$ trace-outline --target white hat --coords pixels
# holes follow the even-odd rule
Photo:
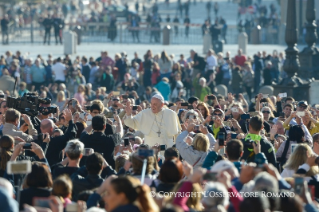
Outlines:
[[[160,101],[164,103],[164,99],[162,95],[160,94],[156,94],[151,98],[156,98],[160,100]]]
[[[231,162],[227,160],[223,160],[219,161],[212,166],[210,170],[210,172],[220,172],[234,167],[234,164]]]

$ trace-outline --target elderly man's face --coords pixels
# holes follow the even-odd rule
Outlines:
[[[151,101],[151,108],[152,112],[156,114],[156,113],[160,112],[164,104],[165,103],[162,103],[159,99],[155,98],[152,98]]]

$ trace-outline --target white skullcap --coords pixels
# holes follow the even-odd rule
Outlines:
[[[162,95],[160,94],[156,94],[151,98],[156,98],[160,100],[160,101],[164,103],[164,99]]]

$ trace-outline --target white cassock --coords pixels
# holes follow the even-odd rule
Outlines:
[[[173,137],[178,134],[181,130],[180,124],[179,123],[177,114],[173,110],[163,108],[158,114],[154,114],[150,108],[142,111],[134,116],[126,116],[125,114],[124,121],[125,125],[133,129],[141,131],[145,136],[145,144],[152,146],[157,143],[161,145],[166,144],[167,148],[172,146],[174,144]]]

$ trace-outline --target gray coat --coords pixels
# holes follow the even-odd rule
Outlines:
[[[187,137],[188,133],[187,131],[184,131],[177,137],[176,142],[176,147],[179,151],[180,154],[182,158],[195,168],[197,167],[201,167],[209,151],[207,152],[199,151],[194,149],[193,146],[188,145],[184,140]],[[215,138],[209,133],[210,134],[207,134],[208,137],[211,145],[209,146],[212,148],[216,142]]]

